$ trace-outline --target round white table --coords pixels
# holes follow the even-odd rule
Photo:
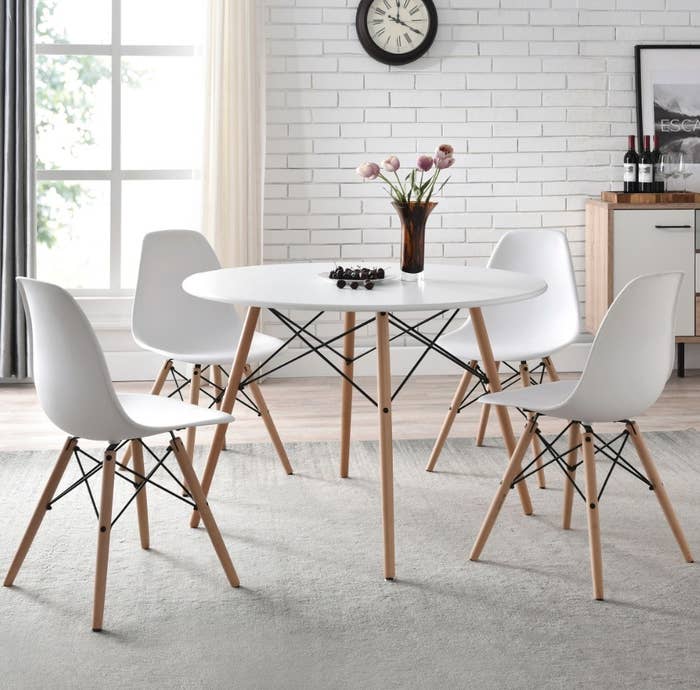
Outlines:
[[[389,312],[439,310],[467,308],[469,311],[490,390],[500,390],[499,379],[481,308],[487,306],[535,298],[547,289],[545,281],[529,275],[507,271],[435,264],[427,266],[422,282],[410,283],[390,279],[376,283],[374,290],[337,288],[335,282],[325,277],[334,264],[325,262],[255,266],[216,270],[192,275],[183,282],[183,290],[199,298],[247,306],[247,313],[221,407],[226,413],[232,411],[247,362],[249,348],[262,308],[344,312],[344,355],[346,359],[342,395],[342,425],[341,476],[347,476],[350,431],[352,363],[356,312],[375,312],[377,355],[377,403],[380,437],[380,459],[384,553],[384,577],[390,580],[395,578],[395,561],[390,349]],[[209,491],[228,426],[220,425],[216,430],[202,479],[205,495]],[[496,410],[509,458],[515,447],[513,429],[506,409],[500,406]],[[531,514],[532,509],[526,483],[520,481],[517,485],[525,514]],[[387,272],[389,276],[399,274],[398,266],[390,265]],[[191,524],[197,527],[200,515],[194,511]]]

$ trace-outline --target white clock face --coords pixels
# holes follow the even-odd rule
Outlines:
[[[383,50],[398,55],[411,52],[421,45],[427,36],[430,25],[430,18],[426,7],[422,0],[373,0],[367,14],[367,26],[370,35],[375,44]]]

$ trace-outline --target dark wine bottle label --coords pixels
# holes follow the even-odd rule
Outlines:
[[[648,163],[639,163],[639,183],[647,183],[651,184],[653,181],[653,176],[652,165]]]
[[[624,163],[624,170],[623,181],[627,183],[632,183],[637,181],[637,165],[634,163]]]

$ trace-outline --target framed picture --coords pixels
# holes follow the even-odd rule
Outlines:
[[[659,147],[661,152],[682,152],[691,176],[683,182],[687,190],[700,191],[700,45],[682,45],[667,44],[663,45],[635,45],[635,57],[638,143],[641,147],[643,134],[659,134]]]

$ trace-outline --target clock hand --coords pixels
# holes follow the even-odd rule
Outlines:
[[[400,20],[393,17],[389,17],[391,20],[407,28],[415,33],[421,35],[421,37],[424,33]]]

